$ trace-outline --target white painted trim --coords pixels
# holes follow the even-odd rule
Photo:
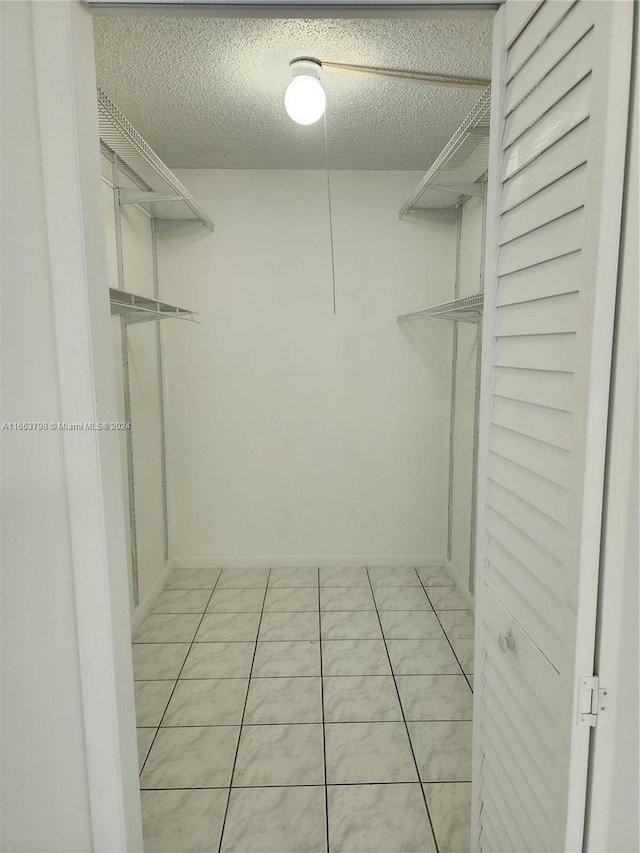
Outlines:
[[[197,557],[196,556],[172,557],[170,563],[172,568],[244,568],[303,567],[358,567],[362,566],[379,567],[411,567],[444,566],[447,558],[443,555],[413,555],[391,556],[352,555],[243,555]]]
[[[100,180],[92,23],[89,11],[79,3],[32,3],[35,65],[39,123],[59,379],[60,411],[63,421],[88,422],[116,420],[114,378]],[[108,432],[88,431],[63,433],[76,605],[79,658],[93,843],[92,850],[104,852],[142,850],[142,840],[135,746],[135,719],[129,638],[126,634],[128,603],[121,484],[112,478],[119,470],[118,443]]]
[[[167,561],[163,570],[145,597],[139,604],[132,615],[131,622],[131,633],[133,634],[149,613],[166,582],[173,567],[171,561]]]
[[[465,582],[462,575],[453,562],[448,561],[444,564],[450,574],[458,590],[467,602],[469,608],[475,616],[475,601],[474,597],[470,592],[468,586],[468,582]]]

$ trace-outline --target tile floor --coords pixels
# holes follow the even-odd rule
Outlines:
[[[282,569],[176,569],[149,615],[134,635],[133,653],[145,853],[446,853],[468,853],[473,650],[473,618],[443,568],[392,568]]]

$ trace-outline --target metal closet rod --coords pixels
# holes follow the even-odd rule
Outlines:
[[[438,85],[462,88],[475,88],[486,89],[490,84],[490,80],[485,78],[468,77],[453,75],[448,75],[419,71],[352,64],[338,63],[319,60],[314,60],[320,63],[322,68],[372,74],[394,78],[413,80]]]

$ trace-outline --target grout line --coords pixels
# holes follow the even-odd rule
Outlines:
[[[180,676],[183,670],[190,652],[195,642],[195,638],[206,613],[206,606],[203,612],[193,637],[191,641],[183,662],[176,677],[174,685],[161,717],[158,723],[157,729],[139,773],[140,778],[153,748],[169,705],[177,687]],[[222,574],[221,570],[213,586],[207,605],[209,604]],[[161,681],[166,679],[157,679]]]
[[[382,625],[379,612],[376,604],[376,611],[391,672],[409,744],[415,767],[418,782],[424,803],[431,831],[436,853],[440,853],[435,831],[422,781],[418,764],[405,715],[404,709],[400,695],[392,662],[390,657],[386,639]],[[366,568],[366,573],[368,578],[372,596],[375,603],[375,597],[368,568]]]
[[[310,788],[321,788],[327,786],[311,783],[300,783],[286,784],[275,785],[246,785],[232,786],[236,789],[249,790],[267,788],[297,788],[301,787]],[[353,782],[332,783],[329,787],[359,787],[388,786],[414,784],[417,783],[397,782],[388,781],[390,782],[377,782],[373,783]],[[155,788],[145,788],[144,791],[168,791],[181,790],[185,791],[206,790],[227,790],[227,786],[202,786],[186,787],[182,786],[174,788],[159,787]],[[471,784],[471,780],[460,780],[450,781],[433,780],[424,782],[424,784],[452,785],[461,784]]]
[[[251,680],[257,649],[258,641],[263,615],[269,581],[272,569],[269,568],[267,578],[267,583],[264,589],[262,608],[260,615],[252,659],[248,677],[246,694],[238,733],[238,737],[231,773],[229,778],[228,793],[220,834],[220,839],[218,847],[218,853],[221,851],[229,808],[232,787],[242,734],[249,692],[251,685]]]
[[[429,601],[433,608],[434,613],[456,660],[463,676],[469,687],[473,695],[473,687],[466,672],[465,673],[451,640],[439,617],[438,612],[433,606],[426,587],[421,579],[422,587]],[[467,608],[464,612],[470,612]],[[453,612],[448,610],[443,612]]]
[[[321,700],[322,720],[323,742],[324,778],[325,811],[326,853],[330,852],[329,829],[328,790],[327,775],[326,743],[325,709],[324,708],[324,682],[323,669],[322,646],[322,621],[321,598],[320,575],[320,569],[318,566],[318,614],[319,636],[320,667]]]

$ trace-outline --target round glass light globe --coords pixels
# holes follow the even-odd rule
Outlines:
[[[293,121],[302,125],[309,125],[318,121],[324,113],[326,105],[326,97],[323,87],[317,78],[309,75],[297,75],[289,84],[286,90],[284,99],[286,112]]]

